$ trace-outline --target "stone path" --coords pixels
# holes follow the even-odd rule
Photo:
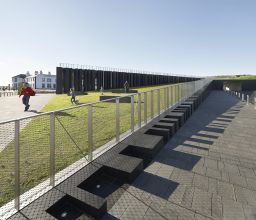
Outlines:
[[[44,105],[48,103],[48,101],[55,95],[53,94],[38,94],[35,96],[30,98],[30,109],[28,112],[24,112],[24,106],[22,103],[22,99],[17,96],[5,97],[1,97],[0,100],[1,106],[0,111],[0,153],[14,138],[14,122],[8,123],[1,123],[2,122],[15,119],[34,115],[39,114]],[[20,124],[21,128],[25,127],[29,120],[25,120]]]
[[[171,219],[203,219],[218,219],[243,220],[256,219],[256,109],[251,105],[248,106],[229,95],[221,91],[213,91],[205,101],[197,110],[193,115],[160,152],[153,161],[126,191],[125,191],[103,219]]]

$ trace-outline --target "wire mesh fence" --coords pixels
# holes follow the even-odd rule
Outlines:
[[[184,83],[183,84],[173,85],[136,94],[133,94],[102,102],[91,103],[69,108],[62,110],[43,114],[5,123],[0,123],[0,175],[1,179],[0,184],[0,207],[8,202],[14,200],[11,205],[18,210],[35,194],[39,191],[51,187],[67,178],[92,159],[92,151],[100,151],[103,145],[109,144],[111,142],[120,142],[120,134],[133,132],[134,128],[147,123],[162,112],[196,91],[210,81],[204,80],[204,81]]]
[[[25,201],[37,192],[33,190],[33,188],[47,179],[49,175],[49,154],[50,156],[49,140],[50,130],[49,115],[45,115],[32,119],[20,119],[20,126],[24,128],[20,131],[19,138],[19,152],[20,184],[19,190],[21,195],[22,194],[30,190],[31,190],[24,198]]]
[[[131,107],[134,102],[131,97],[132,96],[127,96],[129,97],[121,97],[119,98],[120,116],[120,134],[124,133],[131,129]]]
[[[67,171],[63,172],[56,176],[56,181],[58,182],[64,179],[70,175],[70,172],[73,172],[74,167],[70,167],[70,169],[66,169],[75,162],[80,160],[87,155],[88,151],[87,120],[87,107],[83,107],[79,108],[74,108],[62,111],[60,111],[55,113],[55,166],[54,172],[58,173],[64,169]]]
[[[93,149],[96,149],[107,143],[113,139],[114,139],[116,134],[115,125],[115,119],[116,105],[114,101],[112,102],[105,102],[97,103],[92,105],[93,113]]]
[[[10,201],[15,198],[15,192],[14,188],[15,180],[14,175],[15,177],[15,153],[14,155],[15,148],[14,141],[15,125],[14,121],[9,123],[4,123],[0,124],[0,138],[1,142],[0,147],[0,207],[6,203]]]

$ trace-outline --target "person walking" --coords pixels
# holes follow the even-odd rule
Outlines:
[[[22,101],[25,106],[25,110],[23,111],[28,111],[28,110],[30,106],[29,104],[30,96],[34,96],[35,94],[34,90],[32,90],[32,89],[27,82],[25,83],[24,84],[24,85],[21,90],[19,97],[21,97],[22,94],[23,96]]]
[[[129,84],[127,80],[124,84],[125,93],[128,93],[129,91]]]
[[[71,102],[72,104],[76,104],[76,96],[74,91],[75,90],[71,88],[70,90]]]

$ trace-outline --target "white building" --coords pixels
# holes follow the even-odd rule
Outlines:
[[[43,74],[43,73],[41,70],[38,74],[38,71],[35,71],[34,75],[27,74],[25,81],[29,83],[32,88],[37,89],[55,90],[56,88],[56,75],[52,75],[50,72],[47,74]]]
[[[23,84],[25,81],[26,75],[24,74],[20,74],[18,75],[17,75],[13,77],[12,78],[12,89],[17,90],[21,84]]]

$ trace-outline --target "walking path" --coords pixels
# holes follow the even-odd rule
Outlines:
[[[122,195],[110,210],[108,216],[103,217],[104,220],[109,219],[150,219],[154,220],[167,219],[199,219],[220,219],[241,220],[256,219],[256,109],[251,105],[248,106],[235,98],[221,91],[212,91],[210,95],[185,124],[166,145],[155,158],[154,160],[135,181]]]
[[[2,122],[28,116],[39,114],[44,105],[48,103],[48,101],[56,94],[38,94],[35,96],[30,98],[30,109],[28,112],[24,112],[24,106],[22,103],[22,96],[20,99],[19,96],[1,97],[0,100],[1,106],[0,111],[0,153],[14,138],[14,122],[10,123],[1,123]],[[21,128],[25,127],[29,121],[30,120],[26,120],[21,123]]]
[[[24,106],[22,103],[22,97],[17,96],[3,97],[0,98],[1,105],[0,112],[0,122],[28,116],[32,115],[37,114],[37,112],[41,110],[46,103],[47,105],[48,101],[56,94],[37,94],[37,95],[30,98],[30,109],[28,112],[24,112]]]

